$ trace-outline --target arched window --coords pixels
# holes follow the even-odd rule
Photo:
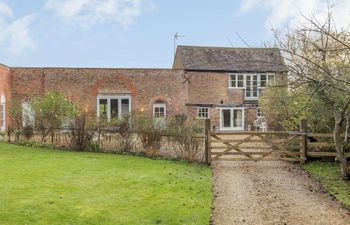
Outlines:
[[[166,105],[163,101],[160,100],[156,101],[153,105],[153,116],[156,118],[165,118],[166,116]]]
[[[1,95],[0,100],[0,131],[3,132],[5,131],[6,125],[6,99],[4,95]]]

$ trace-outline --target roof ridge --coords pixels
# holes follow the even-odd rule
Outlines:
[[[63,67],[42,67],[30,66],[26,67],[20,66],[17,66],[13,67],[10,68],[14,69],[71,69],[76,70],[74,69],[89,70],[96,70],[100,69],[113,70],[160,70],[158,71],[165,70],[174,70],[171,68],[134,68],[110,67]]]
[[[200,46],[184,45],[178,45],[177,48],[183,48],[181,47],[188,48],[203,48],[220,49],[237,49],[248,50],[246,49],[253,50],[269,50],[274,49],[279,50],[279,48],[277,47],[232,47],[216,46]]]

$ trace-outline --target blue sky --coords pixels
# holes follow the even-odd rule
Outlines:
[[[33,1],[23,0],[0,0],[0,62],[12,66],[85,67],[171,67],[173,58],[173,34],[179,32],[186,37],[179,39],[178,44],[187,45],[220,46],[230,46],[229,39],[234,47],[246,47],[236,34],[238,32],[251,46],[260,47],[264,41],[272,41],[271,27],[283,29],[284,25],[297,22],[299,11],[308,13],[313,12],[324,15],[325,1],[321,0],[184,0],[40,0]],[[342,0],[334,0],[334,6],[338,16],[342,18],[350,18],[350,1]]]

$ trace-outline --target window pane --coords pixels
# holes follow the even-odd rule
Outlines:
[[[99,113],[100,118],[105,119],[107,118],[107,99],[100,99],[99,102]]]
[[[268,80],[269,84],[273,84],[275,80],[275,76],[273,75],[268,75]]]
[[[119,100],[117,99],[111,99],[110,102],[111,100],[110,105],[111,103],[110,108],[110,113],[111,119],[118,118],[118,104]]]
[[[242,111],[244,110],[239,109],[235,109],[233,110],[234,116],[234,127],[242,127]]]
[[[250,86],[247,86],[246,89],[246,97],[251,97],[251,90]]]
[[[197,116],[199,118],[209,118],[209,108],[198,108],[197,113],[198,111]]]
[[[129,109],[130,103],[129,99],[122,99],[121,102],[121,117],[125,117],[126,116],[130,113]]]
[[[253,75],[253,80],[252,84],[253,88],[252,86],[253,90],[252,97],[258,97],[258,85],[257,87],[258,83],[258,77],[257,75]]]
[[[230,75],[230,87],[236,87],[236,75]]]
[[[244,76],[242,75],[238,75],[237,78],[237,87],[244,87]]]
[[[165,118],[166,106],[164,105],[165,106],[159,105],[161,106],[157,105],[159,106],[154,106],[154,117],[157,118]]]
[[[228,128],[226,127],[231,127],[231,110],[227,109],[229,110],[224,109],[226,110],[222,110],[222,126]]]
[[[267,76],[265,75],[261,75],[260,78],[260,86],[262,87],[266,87],[267,85]]]

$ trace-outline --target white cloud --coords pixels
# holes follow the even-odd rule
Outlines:
[[[85,28],[86,28],[99,22],[110,21],[115,22],[119,24],[125,28],[129,26],[134,23],[139,16],[144,12],[150,10],[152,6],[147,0],[48,0],[45,6],[46,9],[54,12],[57,16],[61,18],[68,23],[76,23]]]
[[[30,25],[34,18],[34,15],[29,15],[19,18],[15,18],[13,11],[8,5],[0,1],[0,46],[6,49],[12,53],[17,55],[22,54],[25,50],[30,49],[35,49],[36,45],[33,39],[30,34]]]
[[[240,9],[240,13],[246,13],[255,9],[263,9],[268,11],[269,15],[265,22],[267,28],[280,28],[285,25],[294,25],[300,23],[305,22],[303,16],[309,16],[314,15],[322,20],[322,19],[326,18],[328,8],[327,4],[327,0],[242,0],[241,8]],[[350,23],[350,0],[328,0],[329,3],[332,9],[333,14],[336,24],[338,28],[347,27]]]

